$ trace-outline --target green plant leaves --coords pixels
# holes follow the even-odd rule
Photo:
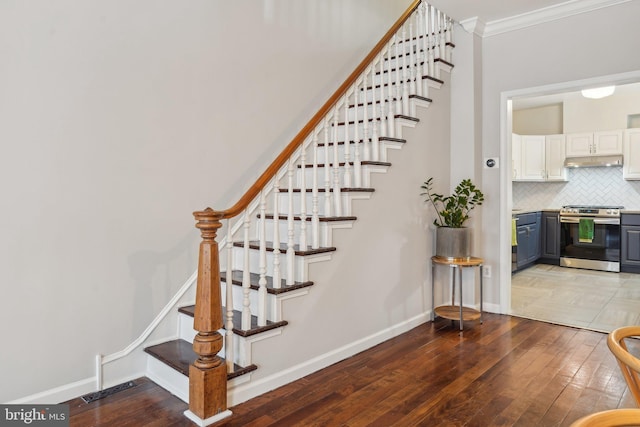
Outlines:
[[[453,194],[449,196],[445,196],[433,192],[433,177],[431,177],[420,186],[425,191],[420,194],[427,197],[426,201],[431,202],[438,216],[434,221],[434,225],[456,228],[461,228],[465,222],[469,219],[469,212],[477,206],[482,205],[484,200],[484,196],[480,189],[475,186],[470,179],[463,179],[456,187]]]

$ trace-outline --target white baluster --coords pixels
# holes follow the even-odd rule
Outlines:
[[[376,67],[369,67],[365,72],[363,80],[363,88],[362,92],[363,98],[363,120],[364,124],[363,131],[363,151],[362,155],[365,161],[371,160],[370,159],[371,154],[370,151],[369,128],[370,124],[368,118],[368,99],[367,95],[368,79],[368,74]],[[373,83],[372,92],[375,93],[375,80],[376,79],[372,78]],[[373,100],[372,106],[375,107],[375,96],[372,96]],[[371,123],[372,127],[376,124]]]
[[[391,73],[391,60],[388,63],[388,94],[387,105],[388,109],[387,114],[387,136],[391,137],[391,138],[395,137],[395,123],[394,104],[393,89]],[[389,45],[389,52],[391,52],[391,45]],[[397,55],[396,56],[396,63],[398,62]]]
[[[439,31],[440,35],[439,39],[440,41],[440,57],[444,59],[446,50],[446,39],[445,41],[446,36],[445,32],[446,30],[445,26],[446,18],[444,14],[444,13],[439,12],[440,17],[439,22],[440,27]]]
[[[345,120],[344,131],[344,174],[343,179],[345,187],[351,187],[351,166],[350,162],[351,158],[350,131],[349,133],[350,126],[348,114],[349,100],[348,90],[343,99],[344,116]],[[358,125],[357,117],[354,121],[354,126],[357,127]]]
[[[342,216],[341,195],[341,189],[340,174],[339,163],[338,140],[338,106],[334,110],[333,133],[332,132],[333,145],[333,192],[334,212],[335,216]]]
[[[275,175],[273,186],[273,242],[273,275],[272,273],[273,281],[273,288],[281,288],[281,280],[280,257],[281,253],[280,246],[280,221],[279,208],[280,184],[278,174]]]
[[[358,120],[359,100],[358,94],[359,92],[358,87],[358,83],[356,82],[353,93],[354,95],[354,108],[356,120],[355,121],[356,123],[354,127],[354,135],[353,139],[354,143],[354,172],[353,170],[354,178],[354,185],[358,188],[362,186],[362,175],[360,153],[360,141]],[[365,129],[368,124],[366,121],[366,108],[364,108],[365,112],[363,122],[363,126]]]
[[[243,251],[244,249],[243,258],[244,258],[242,287],[243,291],[243,302],[242,315],[241,330],[249,330],[251,326],[250,291],[250,247],[249,249],[250,242],[249,238],[250,224],[249,212],[245,209],[244,216],[244,244]]]
[[[293,179],[294,171],[293,162],[290,158],[288,165],[288,203],[287,222],[288,238],[286,255],[287,261],[287,271],[286,284],[289,286],[293,285],[295,277],[294,275],[295,253],[294,244],[295,246],[294,235],[294,219],[293,186]],[[301,197],[306,197],[306,194],[301,194]]]
[[[266,256],[266,201],[263,189],[260,196],[260,211],[259,234],[259,260],[258,305],[257,312],[258,326],[266,326],[267,322],[266,314],[267,310],[267,303]]]
[[[416,29],[416,54],[415,81],[415,94],[419,96],[423,96],[423,62],[425,57],[424,52],[422,49],[424,37],[421,32],[423,28],[423,9],[422,4],[418,11],[418,21]]]
[[[416,71],[417,69],[417,65],[415,61],[414,50],[414,39],[413,22],[410,22],[409,25],[410,52],[409,53],[409,61],[411,68],[409,90],[410,94],[417,94],[417,88],[416,81],[417,75]],[[408,98],[407,101],[408,104]]]
[[[300,227],[299,246],[302,250],[306,250],[307,246],[307,234],[306,191],[307,190],[306,183],[306,148],[307,144],[306,143],[301,147],[301,151],[300,160],[301,164],[300,166],[302,171],[300,183],[301,190],[300,213]]]
[[[404,71],[403,65],[405,56],[403,51],[402,54],[402,63],[401,63],[398,38],[400,37],[397,33],[392,37],[395,44],[396,67],[395,68],[396,81],[395,88],[395,102],[394,111],[398,114],[402,114],[402,74]],[[389,136],[395,136],[394,134]],[[403,46],[404,49],[404,43]]]
[[[401,114],[406,115],[410,115],[409,104],[409,76],[410,74],[408,58],[410,53],[406,52],[406,45],[407,41],[406,34],[406,22],[402,27],[402,37],[403,43],[402,47],[403,55],[403,70],[402,93]],[[411,50],[411,42],[409,42],[409,47]]]
[[[225,359],[227,368],[227,372],[234,372],[234,363],[235,357],[234,353],[233,312],[233,284],[232,280],[233,266],[233,244],[231,220],[227,220],[227,232],[226,245],[227,253],[226,276],[226,298],[225,329]]]
[[[312,249],[319,249],[319,211],[318,188],[318,134],[319,130],[315,129],[313,133],[313,165],[312,188],[312,222],[311,220],[312,228]]]
[[[440,45],[440,11],[436,9],[433,22],[434,26],[433,31],[434,36],[433,47],[433,51],[434,61],[441,58]],[[435,67],[434,63],[434,77],[440,79],[440,67]]]
[[[434,40],[435,39],[434,16],[435,10],[432,6],[428,6],[427,26],[428,38],[427,36],[428,46],[428,68],[429,76],[435,76]]]
[[[374,127],[372,137],[371,149],[372,153],[372,158],[375,162],[379,160],[379,137],[385,135],[384,122],[385,124],[383,111],[384,99],[383,75],[384,67],[384,53],[381,53],[379,57],[379,63],[380,87],[378,93],[378,103],[376,103],[375,90],[374,93],[373,113],[374,117]],[[375,113],[379,111],[379,116]]]
[[[329,138],[329,116],[325,119],[324,126],[324,185],[325,192],[324,197],[324,216],[331,216],[332,205],[331,180],[330,175],[330,171]]]
[[[453,32],[452,26],[452,22],[451,18],[447,17],[446,27],[447,29],[445,34],[446,36],[445,42],[446,46],[446,61],[451,62],[452,62],[452,55],[453,47],[449,44],[452,44],[452,30]]]

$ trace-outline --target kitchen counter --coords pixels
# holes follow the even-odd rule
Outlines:
[[[560,208],[556,209],[550,208],[552,209],[513,209],[512,212],[512,216],[537,212],[553,212],[560,213]]]

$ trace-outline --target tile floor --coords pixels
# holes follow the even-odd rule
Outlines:
[[[640,325],[640,274],[613,273],[561,267],[543,264],[539,264],[512,275],[512,315],[603,332],[609,332],[617,327],[629,325]]]

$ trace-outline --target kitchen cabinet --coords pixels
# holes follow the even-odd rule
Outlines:
[[[627,214],[623,213],[621,216],[621,257],[620,270],[623,272],[627,272],[640,273],[640,214]]]
[[[515,216],[516,220],[517,249],[516,258],[516,267],[519,269],[533,263],[539,258],[541,253],[540,238],[541,212],[533,212],[535,213],[520,214]]]
[[[514,134],[512,138],[513,181],[562,181],[566,180],[566,168],[564,167],[565,153],[565,139],[564,135],[520,135]]]
[[[624,153],[623,170],[623,178],[629,180],[640,180],[640,128],[636,128],[632,129],[628,129],[624,131],[623,146]]]
[[[623,152],[623,132],[620,130],[615,130],[611,131],[590,132],[582,133],[572,133],[566,135],[566,157],[576,157],[606,155],[621,155]]]
[[[522,169],[521,180],[544,180],[545,176],[545,135],[521,135],[521,147]]]
[[[546,175],[545,179],[548,181],[566,181],[567,177],[567,170],[564,166],[566,155],[566,144],[565,135],[560,134],[558,135],[547,135],[545,138],[545,151]]]
[[[560,253],[560,236],[561,230],[559,218],[559,212],[542,212],[541,223],[541,261],[550,264],[559,265]]]
[[[512,180],[520,180],[522,177],[522,167],[521,140],[521,136],[517,134],[512,134]]]

